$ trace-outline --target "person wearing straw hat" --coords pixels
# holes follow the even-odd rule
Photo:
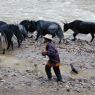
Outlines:
[[[43,36],[46,44],[46,50],[44,51],[42,51],[42,55],[45,56],[47,55],[49,58],[49,59],[45,67],[45,69],[48,79],[51,80],[52,79],[51,68],[52,66],[53,68],[53,69],[57,78],[57,81],[62,81],[62,77],[60,71],[60,67],[59,69],[60,65],[60,61],[59,54],[57,50],[52,42],[53,39],[51,34],[45,34],[47,35]]]

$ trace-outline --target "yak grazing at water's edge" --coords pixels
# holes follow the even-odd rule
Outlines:
[[[92,37],[91,42],[92,42],[94,38],[95,28],[95,23],[93,22],[87,22],[80,20],[73,20],[75,21],[68,23],[64,23],[63,21],[64,25],[64,32],[65,32],[69,29],[70,29],[74,32],[73,35],[74,38],[73,41],[77,40],[76,39],[77,34],[81,33],[82,34],[89,34],[90,33]]]

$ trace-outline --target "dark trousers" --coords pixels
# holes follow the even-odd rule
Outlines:
[[[52,65],[48,65],[48,63],[45,67],[45,70],[48,78],[50,81],[52,77],[51,68],[52,66],[53,68],[53,69],[57,78],[57,81],[62,81],[62,76],[61,75],[59,66]]]

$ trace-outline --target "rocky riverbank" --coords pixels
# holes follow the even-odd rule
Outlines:
[[[79,95],[94,95],[95,91],[95,73],[94,75],[95,69],[95,51],[94,47],[95,43],[88,43],[87,41],[79,40],[78,40],[74,42],[69,40],[67,41],[69,42],[65,41],[61,44],[59,46],[57,41],[56,44],[56,45],[59,51],[62,66],[61,67],[61,71],[63,79],[63,82],[56,83],[56,77],[53,71],[53,77],[52,81],[48,81],[45,73],[44,66],[47,60],[48,60],[47,56],[45,59],[42,55],[41,57],[41,52],[44,48],[43,40],[41,38],[38,42],[34,42],[34,40],[32,37],[31,39],[27,39],[27,40],[23,42],[22,47],[18,49],[16,46],[14,51],[7,51],[6,55],[0,55],[0,95],[21,95],[19,94],[28,95],[39,95],[37,94],[46,95],[50,95],[48,94],[55,95],[74,95],[72,94]],[[70,64],[72,63],[78,71],[80,73],[76,74],[72,72],[71,73],[71,69]]]

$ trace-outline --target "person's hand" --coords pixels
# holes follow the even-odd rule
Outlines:
[[[46,56],[47,55],[47,51],[43,51],[42,54],[44,56]]]

